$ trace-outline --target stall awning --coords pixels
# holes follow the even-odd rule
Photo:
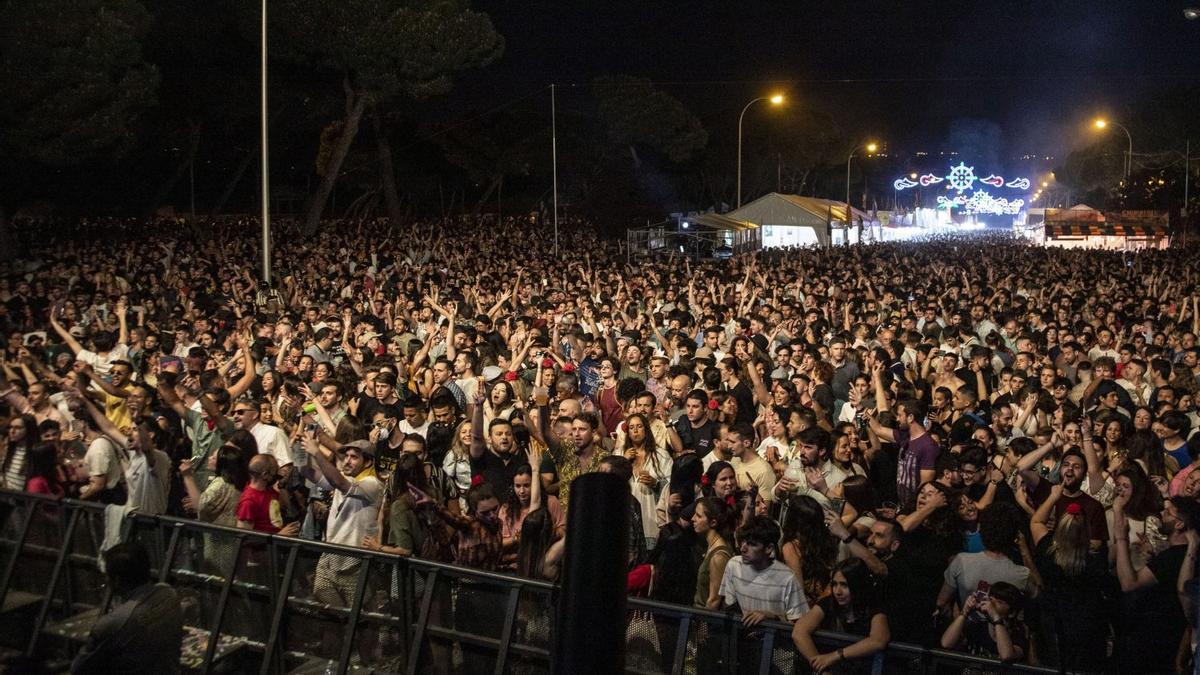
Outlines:
[[[1087,222],[1075,222],[1050,222],[1045,225],[1045,235],[1049,238],[1099,236],[1116,236],[1138,238],[1155,238],[1167,236],[1166,228],[1160,225],[1127,224]]]

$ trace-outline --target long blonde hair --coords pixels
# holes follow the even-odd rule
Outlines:
[[[449,449],[450,453],[459,460],[465,459],[469,459],[470,455],[470,448],[462,444],[460,440],[461,432],[464,427],[472,424],[472,420],[467,419],[455,426]]]
[[[1090,543],[1088,526],[1082,513],[1074,514],[1068,512],[1063,514],[1059,519],[1053,535],[1049,551],[1053,556],[1055,564],[1069,577],[1076,577],[1083,573],[1086,566]]]

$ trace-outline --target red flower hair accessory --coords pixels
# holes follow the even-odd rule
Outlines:
[[[702,486],[706,487],[709,486],[710,482],[709,477],[706,475],[702,475],[700,481]]]
[[[473,488],[481,486],[484,483],[485,479],[483,475],[475,475],[471,480],[471,487]]]
[[[562,370],[567,373],[573,373],[576,369],[573,363],[567,363],[563,366]]]
[[[518,374],[514,371],[505,371],[504,380],[508,382],[512,382],[518,380]]]
[[[720,405],[715,399],[709,399],[707,405],[708,409],[714,411],[719,409]]]
[[[1070,515],[1075,516],[1079,516],[1082,512],[1082,507],[1077,503],[1071,503],[1066,506],[1065,512]]]
[[[543,368],[552,368],[554,365],[554,360],[548,357],[543,359],[542,364],[541,364]]]

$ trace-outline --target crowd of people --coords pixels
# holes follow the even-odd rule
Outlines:
[[[1192,668],[1196,558],[1200,551],[1200,314],[1194,277],[1200,249],[1124,253],[1047,249],[996,236],[834,248],[767,251],[719,262],[634,256],[578,222],[564,225],[557,249],[548,231],[515,218],[499,223],[464,218],[392,227],[381,221],[335,223],[306,239],[289,222],[276,223],[273,286],[258,279],[254,223],[216,220],[183,231],[150,224],[77,228],[66,237],[34,232],[0,277],[2,476],[4,487],[198,518],[202,521],[551,580],[560,572],[574,477],[608,471],[629,482],[630,502],[586,507],[629,510],[628,592],[657,600],[738,612],[749,631],[766,619],[792,623],[796,650],[815,672],[869,672],[873,657],[892,640],[1080,672],[1186,672]],[[350,604],[357,578],[355,559],[326,555],[315,570],[315,588],[325,602]],[[823,653],[812,637],[820,629],[851,634],[853,644]]]

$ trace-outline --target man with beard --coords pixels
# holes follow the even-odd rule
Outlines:
[[[473,479],[481,475],[485,483],[490,485],[497,495],[506,495],[519,468],[524,465],[526,459],[517,453],[512,423],[504,418],[496,418],[486,425],[486,441],[483,407],[486,394],[481,387],[476,393],[472,429],[472,440],[470,448],[471,460],[471,468]],[[548,410],[543,409],[538,412],[543,415],[543,420],[548,414]],[[438,424],[437,408],[435,409],[434,425]]]
[[[427,442],[427,452],[431,461],[436,465],[440,465],[450,448],[453,438],[454,431],[459,421],[460,413],[455,398],[446,391],[433,397],[430,402],[430,420],[425,426],[424,436]],[[477,427],[480,432],[482,427]]]
[[[800,459],[805,475],[798,481],[785,476],[772,487],[776,499],[785,499],[789,493],[811,497],[824,507],[829,507],[830,503],[828,493],[841,482],[833,480],[833,466],[828,458],[832,443],[830,435],[820,428],[810,427],[799,433],[796,439],[796,456]]]
[[[1060,467],[1060,478],[1063,491],[1057,503],[1051,522],[1057,522],[1059,517],[1064,513],[1070,504],[1077,504],[1088,526],[1090,546],[1093,551],[1097,551],[1109,538],[1108,526],[1104,508],[1101,503],[1082,490],[1082,484],[1087,474],[1087,464],[1083,452],[1075,447],[1064,452]],[[1048,497],[1052,486],[1049,481],[1039,480],[1034,492],[1033,502],[1036,509]],[[1027,476],[1032,475],[1026,471]]]
[[[1176,656],[1188,626],[1188,617],[1183,608],[1191,605],[1188,581],[1195,578],[1200,541],[1197,531],[1200,526],[1200,506],[1195,499],[1184,497],[1174,497],[1167,501],[1161,517],[1161,530],[1168,538],[1168,547],[1151,558],[1146,566],[1135,571],[1131,558],[1129,525],[1125,511],[1129,496],[1122,493],[1113,503],[1117,575],[1123,592],[1120,630],[1116,650],[1120,672],[1176,672]],[[1181,595],[1186,602],[1181,606]]]
[[[561,439],[548,422],[549,408],[541,405],[538,409],[538,424],[534,435],[548,447],[547,456],[553,460],[553,467],[543,459],[541,470],[542,475],[552,471],[558,475],[558,481],[547,488],[549,492],[557,495],[564,511],[568,508],[570,484],[577,477],[584,474],[599,471],[601,463],[610,453],[598,443],[597,434],[599,419],[595,413],[581,413],[575,416],[570,427],[570,438]]]

